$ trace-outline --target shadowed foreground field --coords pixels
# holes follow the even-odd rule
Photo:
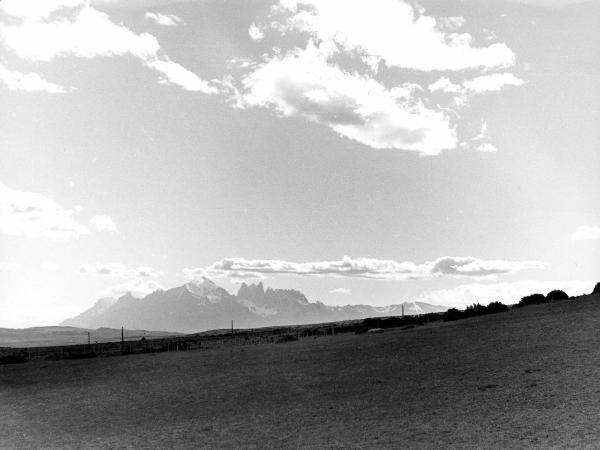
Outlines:
[[[439,448],[470,448],[593,447],[600,441],[600,296],[593,296],[512,310],[506,313],[377,334],[346,334],[286,343],[173,353],[161,353],[71,361],[49,361],[0,366],[0,448],[197,448],[201,447],[370,448],[426,447]]]

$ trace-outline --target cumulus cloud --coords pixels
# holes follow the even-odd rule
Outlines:
[[[136,278],[102,290],[99,294],[102,298],[111,298],[116,299],[128,293],[137,298],[141,298],[158,290],[164,290],[164,287],[155,281],[141,278]]]
[[[257,41],[259,41],[263,39],[265,35],[264,34],[263,30],[255,24],[253,24],[248,28],[248,33],[252,40]]]
[[[9,15],[13,20],[3,22],[0,26],[0,34],[2,43],[20,58],[34,62],[46,62],[58,57],[71,56],[90,59],[96,57],[133,56],[148,67],[158,71],[165,76],[162,82],[176,84],[183,88],[206,93],[217,93],[216,89],[200,83],[200,78],[178,64],[171,61],[164,53],[157,39],[149,33],[135,33],[125,26],[114,23],[106,13],[96,10],[85,0],[51,0],[24,2],[20,0],[6,0],[0,3],[0,9]]]
[[[42,270],[49,271],[56,271],[60,269],[60,266],[56,263],[49,261],[45,261],[41,263],[40,267]]]
[[[498,91],[507,86],[521,86],[525,82],[511,73],[497,73],[495,74],[483,75],[467,81],[463,82],[463,86],[468,90],[473,92],[480,93],[491,91]]]
[[[121,263],[113,262],[111,263],[83,264],[79,268],[79,273],[106,276],[112,276],[124,278],[146,278],[162,276],[163,273],[151,267],[143,266],[135,268],[129,268]]]
[[[16,272],[22,270],[22,266],[19,264],[0,261],[0,272]]]
[[[441,77],[440,79],[433,83],[428,86],[429,90],[432,92],[457,93],[462,93],[463,90],[462,86],[454,83],[447,77]]]
[[[376,2],[366,2],[359,0],[282,0],[274,10],[282,17],[274,22],[275,28],[287,32],[291,30],[300,32],[320,41],[333,41],[348,51],[378,58],[389,67],[399,67],[424,71],[459,70],[479,68],[491,69],[507,67],[514,64],[515,54],[503,42],[480,47],[475,46],[473,37],[467,33],[457,31],[465,22],[464,18],[456,17],[438,21],[432,16],[426,15],[423,10],[415,8],[408,1],[394,0],[380,0]]]
[[[515,63],[515,55],[503,42],[490,43],[486,40],[479,46],[469,33],[460,32],[466,21],[464,17],[447,17],[435,18],[426,14],[425,10],[402,0],[383,0],[372,3],[355,0],[282,0],[272,8],[269,17],[259,26],[252,24],[248,31],[254,40],[262,39],[266,31],[303,43],[287,49],[275,47],[259,61],[242,60],[239,66],[242,71],[239,82],[231,79],[223,85],[230,89],[232,103],[240,107],[265,107],[284,117],[297,116],[326,126],[342,136],[376,149],[397,149],[415,151],[425,155],[437,155],[443,150],[458,148],[454,119],[459,114],[453,109],[465,106],[469,97],[510,84],[517,84],[516,77],[505,72],[494,78],[494,71],[504,71]],[[445,75],[429,86],[429,92],[413,82],[411,72],[404,72],[401,86],[391,86],[392,80],[378,77],[381,65],[424,72],[449,72],[458,77],[463,70],[480,71],[486,74],[464,82],[453,82]],[[452,94],[450,99],[436,94],[436,102],[431,98],[433,93]],[[480,151],[491,151],[492,145],[480,147]]]
[[[546,294],[555,289],[560,289],[573,296],[590,293],[595,285],[595,281],[558,281],[522,280],[514,282],[465,284],[453,288],[427,291],[418,296],[415,301],[458,307],[462,307],[475,303],[487,304],[493,301],[499,301],[506,304],[516,304],[522,297],[534,293]]]
[[[328,293],[333,294],[351,295],[351,290],[344,288],[337,288],[332,290]]]
[[[485,143],[478,144],[475,148],[476,151],[487,153],[496,152],[498,151],[497,147],[492,144],[488,142],[483,142]]]
[[[282,275],[308,276],[313,277],[358,278],[380,280],[393,280],[426,279],[448,276],[461,277],[479,277],[492,278],[497,275],[530,269],[544,269],[544,264],[538,261],[523,261],[483,260],[473,257],[444,257],[420,264],[408,261],[402,262],[369,258],[351,258],[347,256],[337,261],[324,261],[300,263],[277,260],[250,260],[242,258],[226,258],[207,267],[183,270],[184,275],[188,280],[204,276],[218,278],[247,279],[259,279],[267,276]]]
[[[50,82],[46,80],[38,74],[32,72],[28,73],[24,73],[17,71],[10,70],[1,64],[0,65],[0,82],[6,86],[10,91],[21,91],[36,92],[36,91],[52,93],[64,93],[70,90],[58,85]]]
[[[388,90],[375,79],[345,72],[337,66],[327,62],[327,56],[336,50],[335,46],[317,46],[310,41],[306,49],[293,51],[282,57],[274,56],[268,59],[243,79],[245,106],[270,107],[282,116],[298,116],[326,125],[341,135],[374,148],[392,148],[416,151],[433,156],[443,150],[455,147],[457,143],[454,129],[445,113],[427,108],[423,103],[413,98],[402,98],[397,91]]]
[[[178,25],[183,23],[183,20],[179,17],[175,15],[171,14],[166,14],[150,12],[146,12],[144,16],[146,20],[147,19],[152,21],[161,26],[174,27]]]
[[[188,91],[198,91],[207,94],[217,94],[219,91],[216,87],[212,86],[207,82],[201,79],[195,74],[182,66],[170,60],[156,60],[148,62],[148,66],[151,67],[165,76],[161,79],[161,83],[169,84],[169,83],[177,85]]]
[[[464,81],[460,84],[456,84],[446,77],[442,77],[435,82],[427,86],[431,92],[439,92],[456,95],[461,99],[460,104],[464,105],[471,94],[481,94],[493,91],[499,91],[507,86],[521,86],[525,82],[511,73],[494,73],[477,77]]]
[[[8,187],[0,182],[0,233],[15,236],[21,236],[33,238],[45,237],[57,240],[75,239],[90,233],[89,229],[74,218],[75,210],[71,209],[65,209],[56,202],[41,194],[16,190]]]
[[[572,233],[572,240],[578,241],[589,240],[596,240],[600,239],[600,226],[580,226]]]
[[[113,233],[117,233],[118,231],[117,227],[114,221],[110,216],[104,215],[97,215],[90,218],[90,222],[99,232],[105,231]]]

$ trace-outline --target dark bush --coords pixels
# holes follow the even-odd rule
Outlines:
[[[598,282],[595,286],[591,294],[594,295],[600,295],[600,282]]]
[[[560,290],[553,290],[547,294],[546,297],[549,301],[565,300],[569,299],[569,297],[564,291]]]
[[[487,314],[487,309],[486,307],[482,305],[477,303],[466,307],[465,313],[466,317],[472,317]]]
[[[453,308],[447,310],[443,317],[443,321],[452,321],[472,317],[503,312],[508,310],[508,307],[500,302],[491,302],[487,307],[477,303],[469,306],[463,311]]]
[[[510,310],[508,306],[500,302],[496,301],[497,302],[490,302],[486,308],[487,312],[487,314],[491,314],[503,312]]]
[[[536,304],[547,303],[549,300],[542,294],[536,293],[524,297],[522,298],[517,306],[524,306]]]
[[[461,311],[456,308],[450,308],[444,313],[443,320],[446,321],[453,321],[461,319],[465,317],[465,314]]]
[[[23,363],[27,362],[27,357],[23,354],[12,354],[0,357],[0,364],[12,364]]]

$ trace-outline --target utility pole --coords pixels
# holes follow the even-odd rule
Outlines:
[[[404,318],[404,304],[402,304],[402,318]]]
[[[124,330],[122,326],[121,333],[121,352],[123,355],[124,349]]]
[[[89,348],[91,343],[90,340],[90,333],[89,331],[87,332],[88,338],[88,348]]]
[[[231,320],[231,333],[233,336],[234,332],[234,322],[235,321]]]

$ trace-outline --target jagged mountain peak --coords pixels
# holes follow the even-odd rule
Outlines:
[[[257,284],[251,284],[249,285],[243,282],[238,290],[237,296],[240,297],[251,298],[264,295],[265,291],[262,281]]]
[[[200,278],[194,279],[188,282],[185,286],[188,291],[197,296],[204,297],[214,294],[223,289],[207,277],[202,277]]]
[[[310,302],[302,292],[292,289],[279,289],[265,288],[262,283],[250,284],[242,283],[237,294],[233,295],[206,277],[193,280],[181,286],[164,291],[156,291],[139,300],[127,295],[122,296],[114,303],[100,300],[92,307],[76,317],[64,321],[63,325],[91,328],[106,326],[117,328],[123,326],[129,328],[159,329],[168,331],[195,332],[229,326],[232,319],[239,328],[325,322],[369,317],[408,314],[420,314],[428,312],[443,311],[448,308],[417,302],[404,303],[404,309],[401,304],[384,307],[377,307],[365,305],[330,306],[319,302]]]

